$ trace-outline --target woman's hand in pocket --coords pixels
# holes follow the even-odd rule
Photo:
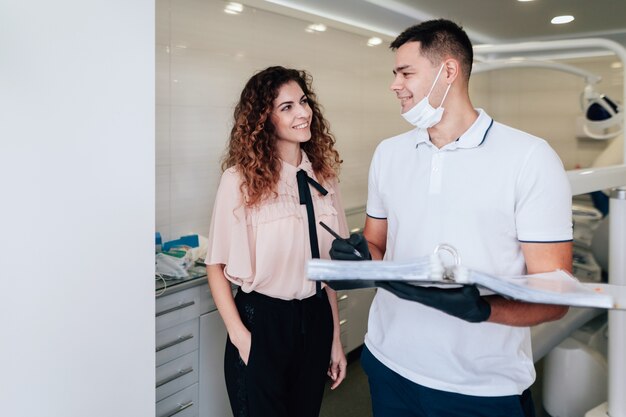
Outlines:
[[[243,329],[236,335],[231,336],[231,340],[232,342],[238,350],[241,358],[246,366],[248,365],[251,347],[251,333],[248,329]]]

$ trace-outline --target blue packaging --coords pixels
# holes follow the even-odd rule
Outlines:
[[[156,253],[160,253],[162,250],[162,239],[160,233],[161,232],[156,232],[155,235],[155,251]]]
[[[193,235],[183,236],[181,238],[167,242],[162,245],[162,250],[166,252],[175,247],[180,246],[186,246],[194,248],[199,246],[199,239],[197,234]]]

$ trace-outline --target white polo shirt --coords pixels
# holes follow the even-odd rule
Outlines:
[[[544,140],[493,121],[484,111],[477,109],[479,116],[472,126],[457,140],[439,149],[430,142],[427,131],[416,129],[381,142],[376,150],[370,167],[367,212],[370,217],[386,219],[388,227],[385,260],[403,260],[429,255],[438,243],[449,243],[458,249],[463,266],[502,277],[526,273],[520,242],[558,242],[572,240],[570,187],[560,159]],[[485,396],[520,395],[535,379],[529,329],[489,323],[472,324],[418,303],[403,300],[381,289],[375,298],[370,311],[366,344],[375,357],[392,370],[412,381],[431,388],[470,395]]]

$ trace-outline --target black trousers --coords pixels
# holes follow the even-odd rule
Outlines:
[[[330,358],[333,330],[332,312],[325,291],[303,300],[281,300],[254,292],[248,293],[239,290],[234,300],[243,323],[252,333],[251,348],[247,366],[242,360],[236,347],[227,338],[224,364],[226,385],[234,417],[318,417]]]

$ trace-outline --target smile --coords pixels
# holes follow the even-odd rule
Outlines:
[[[308,127],[309,125],[309,123],[307,122],[300,124],[293,127],[295,129],[304,129]]]

